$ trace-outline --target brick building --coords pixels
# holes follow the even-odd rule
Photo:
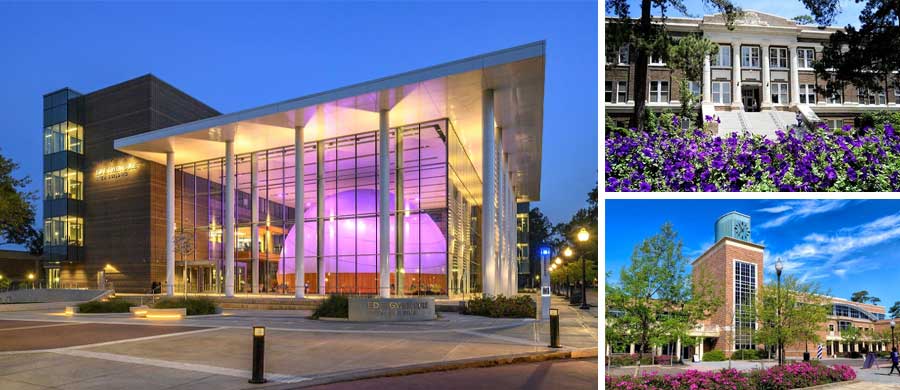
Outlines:
[[[768,134],[796,123],[798,115],[807,123],[827,122],[833,129],[852,122],[859,114],[867,111],[900,109],[900,87],[887,84],[879,91],[861,89],[850,85],[830,96],[825,95],[825,82],[814,75],[813,62],[821,57],[822,48],[832,34],[842,28],[800,25],[790,19],[747,9],[731,31],[727,28],[722,15],[707,15],[700,18],[666,18],[665,27],[675,39],[690,34],[701,34],[720,46],[718,53],[705,61],[702,80],[690,80],[690,88],[701,97],[703,115],[717,115],[722,121],[718,128],[720,132],[749,131]],[[606,62],[605,101],[606,113],[619,124],[626,124],[634,108],[634,73],[633,54],[627,46],[620,48],[617,55],[608,57]],[[669,68],[662,57],[651,55],[648,74],[648,109],[657,112],[667,109],[678,112],[681,73]],[[616,19],[607,17],[607,24]]]

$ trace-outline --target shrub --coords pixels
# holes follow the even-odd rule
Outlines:
[[[705,352],[702,359],[703,361],[708,362],[722,361],[726,360],[725,357],[724,353],[720,350],[712,350],[714,351]]]
[[[671,390],[694,389],[717,390],[780,390],[807,387],[847,381],[855,379],[856,375],[852,368],[842,365],[831,367],[800,362],[781,366],[777,366],[763,370],[756,369],[749,372],[741,372],[735,369],[724,369],[717,371],[702,371],[691,370],[681,373],[670,375],[663,375],[655,373],[645,373],[638,377],[626,376],[617,377],[606,376],[606,389],[654,390]]]
[[[111,299],[107,301],[92,301],[83,303],[78,305],[79,311],[81,313],[118,313],[129,312],[130,307],[135,305],[123,300],[115,299]]]
[[[617,366],[630,366],[637,365],[639,358],[639,354],[618,354],[610,356],[610,365]],[[640,360],[641,365],[651,365],[651,357],[649,354],[645,354]]]
[[[349,301],[347,296],[341,295],[331,295],[321,303],[314,312],[312,316],[313,319],[317,319],[321,317],[344,318],[349,318]]]
[[[670,355],[656,355],[658,356],[654,356],[654,364],[661,365],[671,365],[673,360],[674,356]]]
[[[174,298],[164,298],[157,302],[153,307],[162,309],[171,308],[185,308],[187,316],[196,315],[214,314],[218,312],[218,305],[209,297],[200,297]]]
[[[479,297],[471,299],[467,302],[462,314],[484,316],[496,318],[532,318],[536,317],[536,304],[531,296],[524,295],[509,297],[499,295],[495,297]]]
[[[754,349],[744,349],[742,350],[738,350],[733,352],[732,357],[733,360],[754,360],[759,359],[759,352]]]
[[[657,127],[648,127],[651,131],[613,132],[608,135],[605,146],[607,159],[605,163],[607,191],[661,191],[672,192],[695,191],[895,191],[900,190],[900,132],[896,132],[892,123],[900,124],[900,116],[883,115],[872,120],[879,120],[875,127],[831,129],[824,125],[800,133],[794,129],[776,132],[776,137],[770,138],[750,133],[735,133],[722,137],[709,134],[701,129],[682,130],[669,121],[659,119]]]

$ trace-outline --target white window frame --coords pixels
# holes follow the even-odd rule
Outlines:
[[[618,81],[616,84],[616,88],[615,103],[627,103],[628,99],[627,100],[628,94],[628,81]]]
[[[653,66],[665,66],[666,64],[663,60],[663,59],[662,55],[658,56],[652,54],[648,54],[648,65]]]
[[[828,119],[827,121],[829,126],[832,130],[837,129],[841,129],[843,126],[843,119]]]
[[[741,46],[741,68],[760,68],[760,46]]]
[[[826,102],[829,104],[843,104],[843,99],[844,95],[842,90],[834,90],[832,94],[827,97]],[[837,99],[834,98],[837,97]]]
[[[731,93],[731,81],[713,81],[711,84],[712,101],[716,104],[729,104],[732,102]]]
[[[613,101],[614,92],[612,88],[613,88],[613,82],[608,80],[605,82],[604,99],[605,103],[612,103]]]
[[[789,103],[789,90],[788,83],[774,82],[770,84],[771,99],[773,104],[784,105]]]
[[[798,64],[799,69],[813,69],[813,63],[815,60],[815,49],[811,48],[797,48]]]
[[[669,81],[665,80],[651,80],[650,83],[650,103],[669,103],[669,98],[670,88]],[[664,84],[666,89],[661,88]],[[656,88],[653,88],[655,84]]]
[[[620,65],[628,65],[630,60],[629,51],[629,45],[627,44],[619,48],[619,50],[617,56],[617,64]],[[623,60],[624,57],[624,62]]]
[[[785,69],[789,67],[788,54],[788,49],[781,47],[774,47],[769,49],[770,51],[769,56],[770,64],[770,68],[777,69]]]
[[[799,84],[799,102],[806,104],[816,104],[817,98],[815,88],[815,84]]]
[[[730,45],[719,45],[719,49],[715,57],[711,58],[711,67],[731,67],[731,49],[732,49]]]
[[[695,95],[697,96],[701,96],[702,98],[702,89],[699,81],[688,81],[689,90]]]

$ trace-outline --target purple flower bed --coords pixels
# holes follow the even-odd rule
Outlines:
[[[609,134],[606,140],[606,191],[900,191],[900,135],[889,122],[881,126],[854,129],[850,126],[832,130],[823,125],[802,134],[792,128],[786,133],[778,131],[775,139],[747,133],[742,134],[734,133],[726,137],[713,136],[700,129],[682,130],[673,125],[661,126],[652,132],[643,131],[617,132]]]
[[[799,362],[780,367],[776,366],[765,370],[754,370],[743,373],[735,369],[727,369],[704,372],[693,370],[673,375],[664,375],[653,373],[646,373],[638,377],[626,376],[616,377],[606,376],[606,388],[611,389],[638,390],[698,390],[702,389],[715,390],[783,390],[807,387],[831,383],[847,381],[855,379],[856,375],[851,367],[843,365],[838,365],[831,367],[803,362]]]

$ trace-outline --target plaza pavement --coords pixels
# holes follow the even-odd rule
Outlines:
[[[95,388],[172,389],[203,388],[235,389],[260,387],[249,384],[251,357],[251,325],[267,326],[265,374],[274,386],[288,388],[364,375],[368,372],[432,363],[437,364],[465,360],[548,352],[549,323],[525,319],[495,319],[441,312],[439,320],[413,323],[363,323],[315,321],[306,318],[310,313],[306,311],[250,311],[226,310],[224,314],[163,321],[131,318],[126,314],[64,316],[57,312],[28,312],[0,313],[0,389],[44,389],[48,388],[89,389]],[[597,347],[597,318],[589,312],[579,310],[554,299],[554,305],[561,309],[561,342],[567,350]]]

